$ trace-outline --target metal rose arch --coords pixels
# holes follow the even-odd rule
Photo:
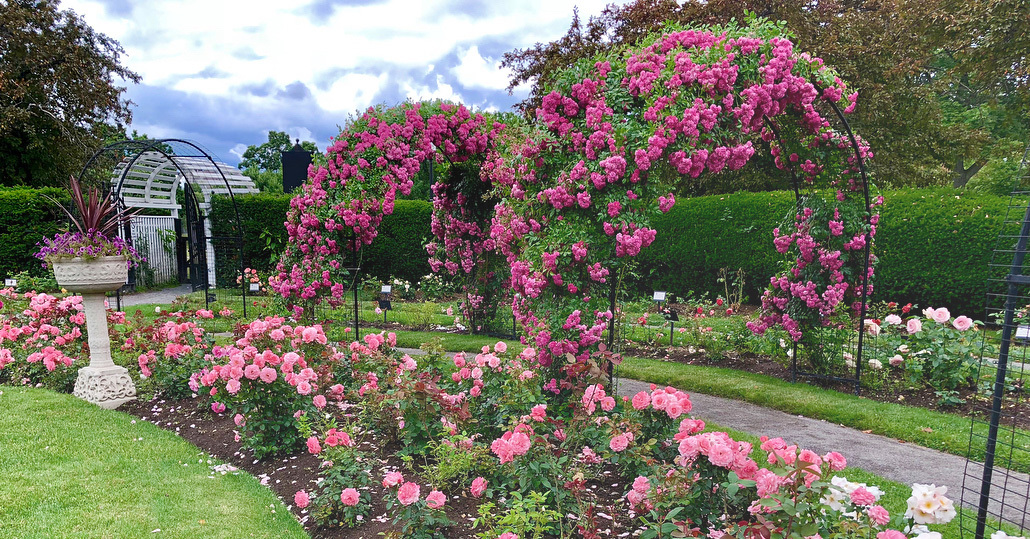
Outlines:
[[[348,235],[369,244],[381,217],[391,211],[396,191],[406,192],[421,162],[430,158],[481,166],[464,172],[464,182],[441,182],[435,188],[433,268],[472,273],[490,257],[503,260],[503,270],[470,285],[468,298],[476,296],[475,287],[492,281],[513,290],[512,308],[528,343],[536,347],[535,361],[542,385],[559,401],[599,372],[609,355],[601,344],[612,337],[616,312],[613,299],[633,258],[656,239],[651,217],[672,209],[678,188],[702,175],[741,169],[760,147],[769,147],[777,166],[792,173],[798,202],[796,214],[773,233],[777,249],[789,260],[762,298],[762,315],[750,325],[757,334],[780,326],[802,350],[817,352],[814,375],[837,377],[833,368],[854,362],[856,390],[861,347],[838,341],[833,348],[812,340],[865,327],[865,304],[871,285],[877,199],[871,201],[864,161],[872,156],[866,145],[849,130],[844,115],[854,109],[857,97],[823,61],[796,51],[780,25],[755,19],[747,25],[694,29],[671,26],[639,43],[576,64],[556,79],[530,122],[507,118],[503,125],[451,104],[406,104],[390,109],[373,109],[343,132],[327,152],[329,166],[311,171],[303,195],[294,199],[287,226],[292,241],[273,284],[303,312],[302,302],[339,301],[345,285],[335,279]],[[471,205],[492,207],[488,233],[481,220],[461,213]]]

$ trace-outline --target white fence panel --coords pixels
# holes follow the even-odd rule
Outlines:
[[[176,247],[174,222],[176,218],[169,216],[137,216],[132,219],[131,225],[132,239],[133,246],[147,259],[147,266],[154,271],[154,284],[162,284],[177,280]],[[137,272],[137,282],[140,283],[140,276]]]

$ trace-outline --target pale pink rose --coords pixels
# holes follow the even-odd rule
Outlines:
[[[868,333],[873,336],[878,336],[881,331],[881,327],[877,324],[871,320],[865,320],[865,328]]]
[[[874,523],[881,526],[888,524],[890,520],[890,516],[888,511],[880,505],[873,505],[867,511],[869,516]]]
[[[238,426],[243,426],[245,423],[245,417],[241,414],[235,414],[234,419],[234,423]]]
[[[951,316],[947,308],[942,307],[935,310],[932,314],[931,318],[936,322],[942,324],[947,323]]]
[[[876,501],[875,495],[863,487],[859,487],[850,493],[850,500],[856,505],[863,506],[872,506]]]
[[[955,328],[960,331],[965,331],[969,329],[973,326],[973,321],[969,318],[963,315],[955,318],[952,323]]]
[[[646,497],[646,492],[643,493],[636,490],[632,490],[627,493],[626,497],[631,506],[636,506],[643,502]]]
[[[907,326],[907,330],[909,334],[913,334],[917,333],[922,330],[922,325],[920,320],[916,318],[908,319]]]
[[[234,395],[238,393],[241,388],[241,385],[238,379],[230,379],[226,384],[226,389],[229,393]]]
[[[640,391],[633,397],[632,401],[632,405],[634,409],[638,410],[642,410],[648,407],[650,404],[651,399],[649,394],[644,391]]]
[[[823,459],[830,464],[830,469],[833,471],[840,471],[847,467],[847,463],[845,457],[837,452],[830,452],[823,456]]]
[[[360,496],[357,490],[353,488],[347,488],[342,491],[341,496],[341,502],[345,505],[350,506],[354,506],[358,504],[360,499]]]
[[[403,482],[403,475],[399,472],[388,472],[385,477],[382,483],[384,487],[390,487],[395,486]]]
[[[924,308],[922,312],[925,318],[929,319],[933,319],[934,318],[934,314],[936,311],[935,309],[931,307],[926,307],[928,308]]]
[[[612,438],[609,445],[612,451],[619,452],[623,451],[627,448],[629,444],[629,440],[625,434],[619,434]]]
[[[889,325],[901,325],[902,321],[901,317],[895,314],[891,314],[884,317],[884,322]]]
[[[634,481],[632,487],[633,490],[642,493],[646,493],[650,488],[650,483],[648,478],[643,476],[638,476]]]
[[[307,507],[310,503],[310,499],[308,494],[303,490],[295,492],[294,503],[298,508],[303,509]]]
[[[538,421],[544,421],[546,418],[546,404],[539,404],[532,408],[530,416],[533,420]]]
[[[478,477],[472,481],[470,490],[471,494],[476,498],[481,497],[486,490],[488,485],[487,481],[482,477]]]
[[[413,482],[406,482],[401,485],[398,491],[398,500],[405,506],[410,505],[419,499],[420,495],[420,486]]]
[[[505,353],[507,349],[507,345],[504,341],[500,341],[495,344],[494,349],[495,353]]]
[[[244,370],[244,374],[247,379],[253,380],[257,379],[260,375],[260,368],[256,365],[252,364],[246,366]]]
[[[436,490],[432,490],[426,498],[427,506],[433,509],[437,509],[441,507],[445,504],[446,500],[445,495],[441,492]]]
[[[261,370],[260,377],[263,382],[267,383],[271,383],[276,380],[278,375],[277,371],[273,368],[269,367],[266,367]]]
[[[898,367],[902,365],[905,359],[900,355],[896,354],[889,359],[889,364],[894,367]]]

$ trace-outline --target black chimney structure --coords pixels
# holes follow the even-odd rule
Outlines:
[[[291,193],[294,189],[299,187],[303,184],[307,177],[308,168],[312,162],[312,154],[300,146],[298,138],[295,145],[291,150],[285,152],[281,152],[281,158],[283,178],[283,188],[285,193]]]

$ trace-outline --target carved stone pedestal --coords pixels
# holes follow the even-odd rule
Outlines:
[[[102,257],[92,260],[76,259],[54,260],[55,277],[60,285],[72,291],[82,293],[90,350],[90,365],[79,370],[73,394],[106,409],[113,409],[135,398],[136,390],[126,368],[115,365],[112,361],[105,303],[105,292],[118,289],[127,279],[127,265],[125,257]]]

